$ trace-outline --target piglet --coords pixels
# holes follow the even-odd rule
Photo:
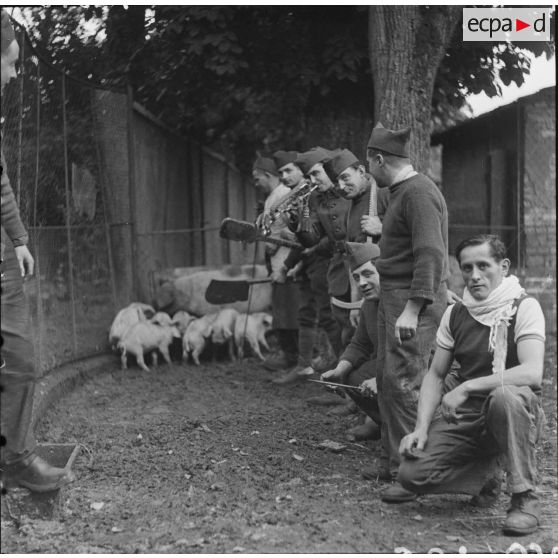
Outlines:
[[[220,311],[211,326],[211,339],[213,343],[217,345],[227,343],[230,360],[235,360],[234,347],[234,331],[235,323],[239,314],[237,311],[231,308],[227,308]]]
[[[153,366],[157,366],[157,355],[155,351],[158,349],[167,363],[171,363],[169,352],[169,346],[172,342],[174,338],[180,338],[180,333],[176,326],[163,326],[147,321],[142,321],[132,326],[124,335],[118,344],[121,354],[122,369],[127,369],[127,355],[131,354],[135,356],[140,367],[148,372],[149,370],[144,361],[144,353],[152,352],[152,362]]]
[[[129,328],[133,325],[141,321],[143,321],[151,317],[156,313],[153,307],[147,304],[134,302],[129,305],[118,312],[111,326],[109,333],[109,342],[112,347],[116,348],[118,343]]]
[[[151,322],[162,326],[168,326],[172,325],[172,320],[169,314],[168,313],[159,311],[150,319]]]
[[[178,328],[182,336],[186,330],[189,323],[196,318],[187,312],[188,311],[181,310],[175,313],[172,318],[172,325],[174,325]]]
[[[189,352],[196,365],[200,365],[199,357],[206,345],[207,341],[211,336],[212,329],[212,325],[218,314],[216,313],[212,313],[190,322],[182,338],[183,348],[183,360],[187,360]]]
[[[261,352],[260,345],[269,351],[269,347],[265,337],[266,332],[271,329],[272,321],[272,316],[264,311],[251,314],[241,314],[237,317],[234,330],[234,340],[239,358],[244,358],[244,343],[247,341],[255,355],[263,361],[264,357]]]

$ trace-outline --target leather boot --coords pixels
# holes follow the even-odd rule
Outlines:
[[[75,476],[72,471],[52,466],[36,455],[32,455],[18,466],[12,466],[6,473],[7,480],[26,488],[34,492],[47,492],[57,490],[63,486],[75,480]]]
[[[537,497],[532,490],[524,492],[512,494],[511,501],[511,505],[508,511],[506,520],[503,527],[503,531],[505,535],[516,536],[521,536],[533,533],[538,529],[540,522],[540,515],[539,502]]]
[[[300,327],[298,331],[298,365],[305,367],[311,366],[314,348],[317,336],[317,331],[315,327]]]

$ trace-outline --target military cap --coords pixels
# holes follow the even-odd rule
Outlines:
[[[258,156],[258,157],[253,164],[253,170],[258,170],[269,173],[276,176],[280,176],[279,175],[277,168],[273,159],[266,157]]]
[[[360,162],[356,156],[350,151],[346,149],[341,149],[332,158],[324,163],[324,170],[332,182],[336,182],[337,178],[344,170],[353,165],[359,165]]]
[[[299,154],[296,160],[295,159],[295,164],[301,169],[304,174],[308,173],[312,167],[318,163],[322,163],[327,160],[333,157],[333,153],[325,148],[319,147],[315,147],[304,153]]]
[[[2,9],[1,12],[1,52],[5,53],[15,38],[15,33],[9,16],[6,10]]]
[[[380,255],[380,250],[378,245],[370,242],[361,243],[353,242],[345,242],[346,258],[349,264],[351,271],[353,271],[365,263],[377,259]]]
[[[298,156],[298,152],[294,151],[287,151],[279,150],[272,155],[273,159],[276,165],[277,169],[280,169],[290,163],[295,163]]]
[[[409,127],[396,131],[386,129],[380,122],[374,128],[371,133],[367,147],[377,149],[393,155],[406,158],[410,158],[410,138],[411,128]]]

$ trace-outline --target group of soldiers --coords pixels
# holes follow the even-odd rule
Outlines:
[[[409,158],[410,129],[395,131],[376,125],[367,144],[367,169],[349,149],[329,150],[318,147],[305,152],[279,151],[268,157],[258,157],[253,166],[254,184],[268,196],[256,224],[270,241],[266,255],[273,286],[272,293],[273,317],[280,350],[265,361],[268,368],[286,371],[275,379],[278,388],[308,379],[321,367],[321,380],[347,384],[346,393],[369,417],[358,433],[363,438],[381,438],[383,460],[365,475],[391,483],[382,493],[382,500],[392,503],[408,502],[425,493],[454,492],[472,494],[476,505],[496,503],[505,469],[512,501],[503,527],[506,534],[523,535],[535,532],[541,521],[537,493],[536,443],[545,419],[540,400],[544,360],[545,324],[540,304],[526,293],[510,270],[504,244],[494,235],[479,235],[461,241],[455,252],[465,285],[462,301],[448,291],[448,212],[442,193],[428,177],[414,170]],[[1,198],[2,243],[1,480],[39,492],[50,492],[72,481],[74,475],[39,458],[31,424],[36,374],[22,284],[24,275],[33,274],[33,259],[2,154]],[[19,48],[8,14],[2,9],[1,90],[15,77]],[[313,358],[319,327],[325,331],[335,360],[318,365]]]
[[[449,289],[448,210],[442,192],[429,177],[414,170],[410,160],[410,129],[390,130],[377,123],[367,144],[367,167],[350,150],[315,147],[305,152],[281,151],[255,159],[252,172],[255,187],[267,196],[256,225],[268,239],[284,239],[289,245],[266,244],[266,260],[272,281],[272,311],[279,348],[263,365],[279,372],[273,382],[280,387],[314,379],[343,384],[346,399],[365,413],[365,423],[348,431],[352,439],[381,439],[382,460],[363,471],[363,477],[389,482],[381,497],[384,502],[399,503],[415,500],[421,493],[452,492],[472,494],[475,505],[492,505],[498,500],[505,468],[512,497],[504,527],[505,534],[522,535],[536,531],[540,522],[536,484],[534,446],[544,420],[539,398],[542,379],[545,335],[544,317],[537,301],[526,294],[510,271],[504,245],[495,235],[479,235],[463,240],[455,252],[465,283],[463,299]],[[313,358],[319,329],[325,330],[334,358],[325,362]]]

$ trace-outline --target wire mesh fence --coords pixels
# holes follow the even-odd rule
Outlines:
[[[20,48],[20,78],[7,85],[2,97],[2,147],[6,157],[9,177],[19,205],[22,219],[30,234],[29,247],[36,261],[36,274],[25,281],[24,288],[32,319],[32,332],[37,366],[43,373],[64,363],[108,349],[108,330],[117,310],[135,300],[150,302],[154,291],[154,277],[161,270],[192,266],[220,265],[233,262],[240,264],[253,260],[253,251],[219,238],[218,231],[221,220],[228,214],[240,219],[252,218],[256,202],[255,192],[241,173],[220,155],[169,130],[133,101],[130,91],[113,91],[71,78],[38,55],[21,27],[17,37]]]
[[[93,88],[77,82],[38,58],[24,33],[20,31],[18,37],[20,48],[20,78],[7,86],[2,98],[2,146],[7,160],[8,174],[18,202],[22,219],[30,235],[30,249],[36,261],[35,275],[24,282],[24,289],[32,318],[32,329],[37,367],[43,372],[68,361],[93,354],[106,346],[107,330],[115,310],[114,281],[109,254],[108,224],[103,195],[102,173],[92,107]]]

